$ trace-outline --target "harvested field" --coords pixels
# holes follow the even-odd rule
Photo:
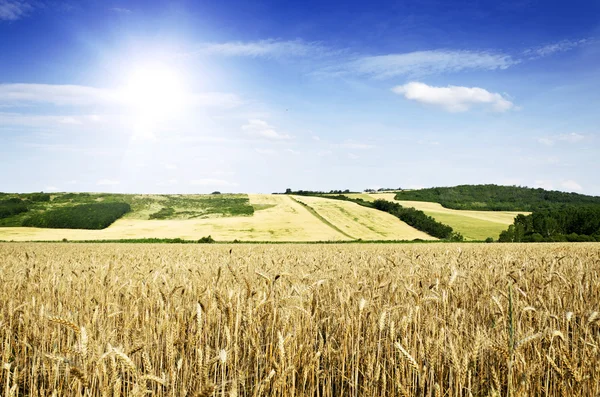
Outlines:
[[[295,196],[295,199],[309,206],[327,221],[343,232],[355,239],[370,240],[411,240],[415,239],[430,240],[435,240],[437,239],[408,225],[393,215],[374,209],[364,207],[352,202],[317,197],[301,196]]]

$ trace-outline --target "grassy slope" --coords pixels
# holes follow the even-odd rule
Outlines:
[[[367,208],[351,202],[327,199],[318,197],[300,196],[295,196],[296,199],[307,204],[330,223],[353,237],[365,240],[411,240],[415,239],[432,240],[436,239],[406,224],[394,216],[378,210]]]
[[[442,207],[439,203],[424,202],[416,201],[398,201],[394,200],[395,193],[370,194],[370,196],[376,199],[378,198],[397,202],[406,207],[413,207],[422,211],[431,216],[437,220],[450,226],[456,231],[460,232],[467,240],[483,240],[488,237],[498,238],[500,232],[507,229],[508,225],[512,224],[515,216],[522,212],[494,211],[486,211],[455,210]]]
[[[239,216],[219,217],[211,216],[186,219],[148,220],[148,213],[162,208],[161,203],[170,199],[160,196],[143,196],[143,200],[139,200],[135,210],[106,229],[100,230],[49,229],[14,227],[0,228],[0,240],[26,241],[31,240],[102,240],[148,238],[179,238],[193,240],[210,235],[217,241],[231,241],[236,239],[246,241],[345,241],[354,239],[371,240],[411,240],[417,238],[429,241],[433,238],[409,226],[388,214],[349,202],[310,197],[295,197],[309,205],[316,215],[306,207],[294,201],[292,197],[281,195],[258,195],[249,195],[249,204],[255,208],[254,216]],[[178,210],[185,207],[185,203],[180,203]],[[184,201],[183,197],[178,197],[178,201]]]
[[[251,216],[242,216],[165,220],[149,220],[132,217],[122,218],[106,229],[102,230],[43,229],[15,227],[9,228],[0,228],[0,240],[26,241],[31,240],[60,240],[64,238],[72,240],[151,238],[180,238],[193,240],[210,235],[216,240],[232,241],[236,239],[248,241],[332,241],[349,240],[349,238],[326,225],[314,216],[303,206],[293,201],[290,197],[277,195],[249,195],[251,205],[262,208]]]

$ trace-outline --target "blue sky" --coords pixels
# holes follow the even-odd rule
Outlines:
[[[597,161],[600,147],[600,1],[464,1],[334,2],[85,1],[0,0],[0,192],[77,191],[204,193],[219,190],[225,192],[274,192],[287,188],[320,190],[389,187],[411,188],[476,183],[512,184],[600,195]]]

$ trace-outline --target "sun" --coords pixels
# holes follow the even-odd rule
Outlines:
[[[126,78],[125,84],[122,90],[122,97],[125,103],[133,123],[132,128],[132,136],[136,139],[153,139],[163,123],[172,120],[180,115],[188,100],[188,96],[185,90],[181,75],[176,69],[160,65],[146,65],[133,68]]]
[[[161,66],[146,66],[135,68],[129,75],[124,91],[124,97],[127,103],[138,117],[144,117],[161,120],[175,115],[185,104],[185,93],[182,82],[176,70]]]

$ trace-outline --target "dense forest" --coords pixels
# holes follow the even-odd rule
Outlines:
[[[70,207],[59,207],[42,212],[37,213],[28,217],[23,221],[22,225],[28,227],[55,228],[82,229],[103,229],[107,227],[126,213],[132,209],[128,203],[93,203],[91,204],[83,204]]]
[[[500,234],[499,242],[555,242],[568,241],[573,242],[600,241],[600,206],[586,206],[578,207],[570,206],[557,209],[540,210],[528,215],[518,215],[515,219],[514,223],[505,231]]]
[[[600,197],[590,196],[574,193],[568,193],[556,191],[549,191],[539,188],[531,188],[512,186],[501,186],[491,184],[487,185],[463,185],[452,187],[440,187],[397,192],[395,200],[406,200],[436,202],[447,208],[463,210],[525,211],[534,211],[544,209],[558,208],[567,205],[579,206],[586,205],[600,205]]]

